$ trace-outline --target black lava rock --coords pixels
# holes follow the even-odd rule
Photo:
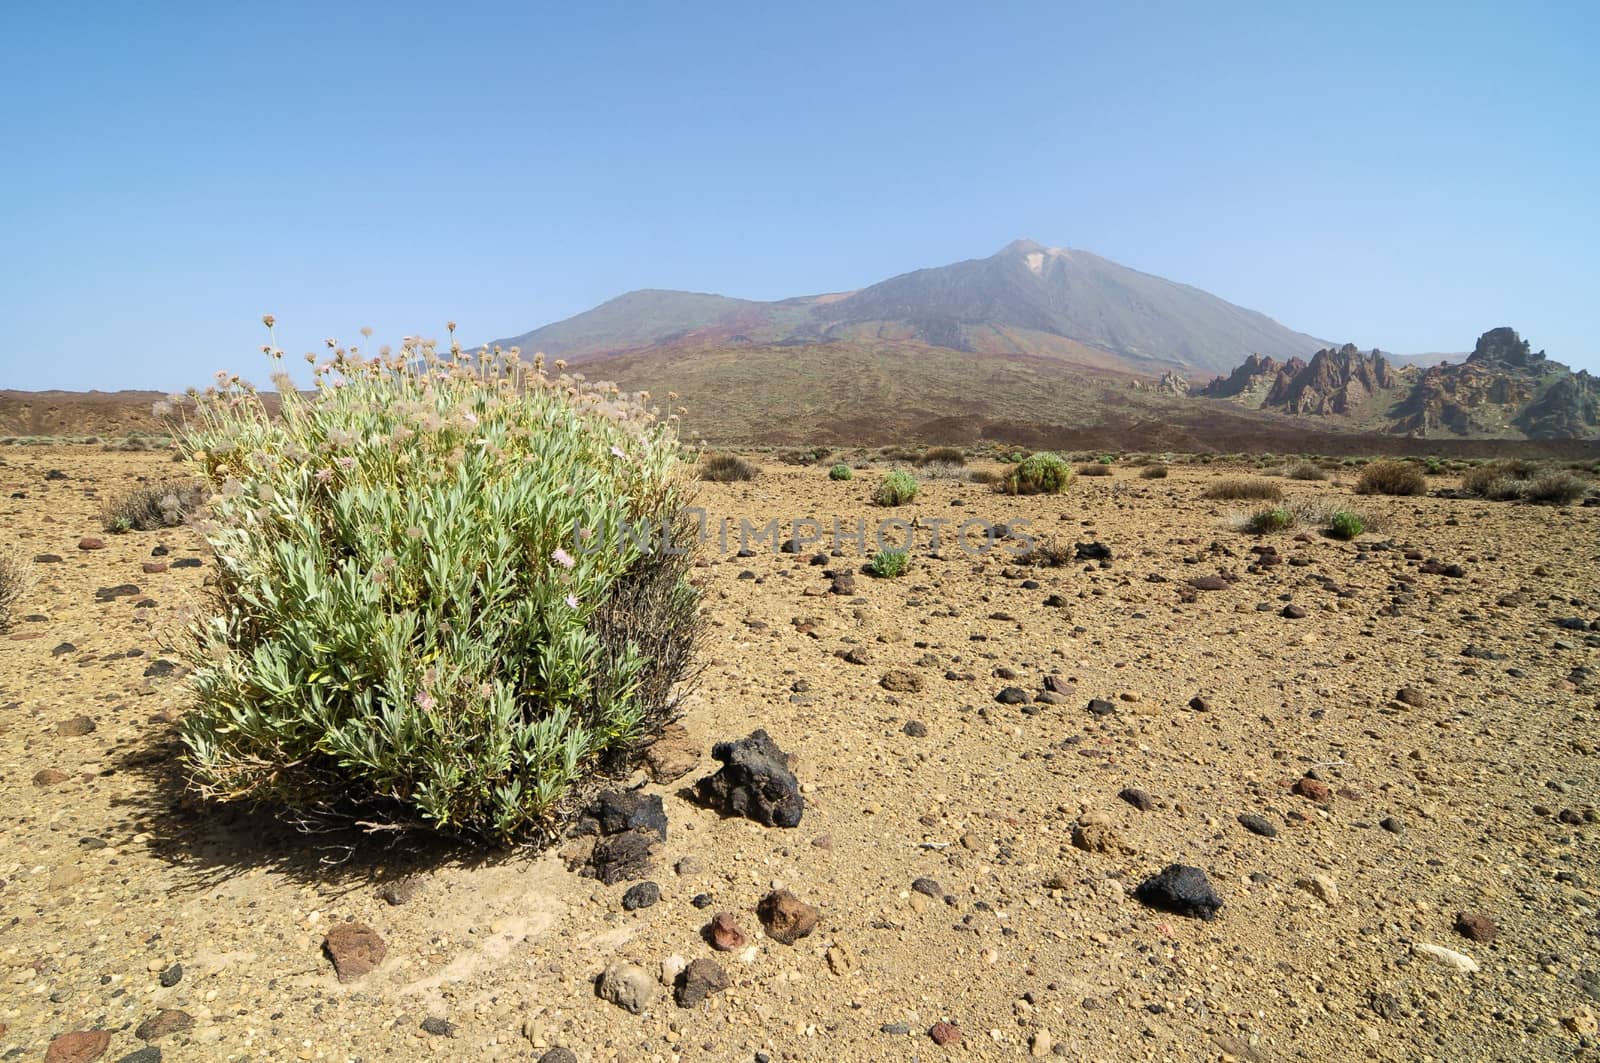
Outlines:
[[[622,897],[623,910],[632,911],[650,907],[657,903],[660,898],[660,891],[658,885],[652,881],[643,881],[629,888]]]
[[[1135,891],[1135,898],[1148,906],[1181,915],[1208,920],[1214,919],[1223,902],[1213,889],[1204,871],[1194,866],[1173,863],[1140,884]]]
[[[795,827],[801,822],[804,804],[797,782],[788,765],[788,758],[764,730],[759,729],[739,741],[717,743],[711,755],[725,765],[714,774],[700,779],[695,785],[695,794],[700,801],[729,815],[744,816],[768,826]]]
[[[1253,813],[1244,813],[1237,816],[1238,821],[1246,830],[1263,837],[1271,838],[1277,835],[1277,828],[1268,820],[1264,817]]]

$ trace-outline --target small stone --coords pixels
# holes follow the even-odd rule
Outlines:
[[[928,730],[925,724],[915,720],[911,720],[906,722],[903,728],[903,733],[910,737],[919,738],[928,736]]]
[[[378,896],[391,906],[403,905],[415,899],[424,891],[424,880],[417,876],[407,876],[380,889]]]
[[[78,547],[81,551],[91,551],[104,549],[106,544],[104,540],[97,537],[85,537],[79,540]]]
[[[435,1016],[428,1016],[422,1020],[420,1027],[424,1032],[432,1036],[454,1037],[458,1030],[458,1026],[446,1018]]]
[[[910,1034],[910,1025],[904,1022],[897,1022],[884,1024],[880,1028],[880,1032],[890,1035],[903,1036]]]
[[[1201,696],[1195,696],[1188,701],[1188,706],[1192,711],[1201,712],[1210,712],[1211,706],[1208,700]]]
[[[160,973],[159,980],[160,985],[165,988],[170,988],[178,984],[183,978],[184,970],[181,964],[175,963]]]
[[[1116,706],[1111,702],[1105,699],[1096,698],[1091,700],[1087,706],[1088,711],[1095,716],[1106,716],[1114,714],[1117,712]]]
[[[539,1057],[538,1063],[578,1063],[577,1057],[570,1049],[558,1046],[550,1049]]]
[[[1050,1055],[1054,1047],[1054,1041],[1050,1032],[1046,1029],[1039,1029],[1032,1034],[1029,1040],[1030,1053],[1033,1057],[1040,1058]]]
[[[1294,793],[1317,803],[1327,803],[1332,797],[1330,789],[1324,782],[1305,776],[1296,781],[1292,789]]]
[[[56,726],[56,732],[59,736],[68,737],[81,737],[92,733],[98,728],[95,720],[87,716],[75,716],[59,722]]]
[[[733,914],[724,912],[716,914],[707,928],[707,935],[713,947],[719,951],[730,952],[745,948],[748,943],[748,935],[738,924]]]
[[[1290,619],[1301,619],[1307,616],[1306,608],[1292,604],[1284,607],[1280,614],[1282,617]]]
[[[135,1031],[135,1036],[144,1041],[155,1041],[173,1034],[185,1032],[193,1028],[195,1019],[185,1011],[173,1009],[163,1009],[154,1016],[142,1022]]]
[[[1404,822],[1394,817],[1384,817],[1379,824],[1381,828],[1393,834],[1399,835],[1404,833],[1406,829]]]
[[[961,1031],[955,1026],[946,1022],[940,1021],[933,1024],[929,1031],[930,1038],[938,1045],[945,1046],[960,1043],[962,1036]]]
[[[1455,928],[1462,936],[1479,943],[1491,943],[1497,938],[1498,928],[1493,919],[1480,913],[1458,912],[1455,919]]]
[[[153,1045],[148,1045],[118,1058],[117,1063],[161,1063],[163,1057],[161,1049]]]
[[[940,899],[944,894],[943,889],[936,880],[926,877],[918,877],[911,884],[912,890],[934,899]]]
[[[1469,956],[1440,946],[1427,943],[1417,943],[1412,946],[1415,953],[1425,957],[1446,968],[1461,973],[1473,973],[1479,970],[1477,962]]]
[[[1417,708],[1426,707],[1428,700],[1425,692],[1413,687],[1399,688],[1395,699],[1406,705]]]
[[[622,898],[622,907],[627,911],[633,911],[651,907],[660,900],[660,891],[658,885],[652,881],[644,881],[631,886],[624,894]]]
[[[921,692],[924,688],[925,682],[921,674],[907,669],[893,669],[884,674],[880,680],[879,685],[884,689],[892,692],[911,693]]]
[[[1008,686],[1001,689],[995,696],[995,700],[1001,704],[1008,705],[1016,705],[1029,703],[1031,699],[1030,695],[1020,687]]]
[[[147,561],[141,563],[141,569],[144,574],[160,574],[168,571],[168,563],[160,561]]]
[[[699,860],[692,856],[683,856],[674,865],[675,873],[681,877],[689,877],[699,874],[703,869]]]
[[[796,941],[812,933],[821,917],[818,909],[801,901],[791,891],[780,889],[768,893],[758,904],[757,913],[768,935],[783,944],[792,945]]]
[[[700,748],[691,738],[686,728],[679,724],[669,724],[663,727],[659,736],[646,752],[645,757],[652,781],[659,784],[672,782],[694,770],[700,763]]]
[[[1320,874],[1311,874],[1297,880],[1296,885],[1317,897],[1330,907],[1337,907],[1340,903],[1340,895],[1336,885],[1330,877]]]
[[[45,1054],[45,1063],[91,1063],[102,1055],[110,1044],[110,1032],[103,1030],[69,1032],[59,1035],[50,1042]]]
[[[602,998],[636,1015],[642,1014],[654,999],[657,991],[657,982],[642,968],[632,964],[616,963],[606,967],[597,984],[597,991]]]
[[[830,969],[835,975],[842,976],[847,974],[854,969],[855,963],[848,949],[844,945],[836,943],[827,950],[826,957]]]
[[[1563,1017],[1561,1021],[1564,1028],[1573,1033],[1582,1036],[1593,1036],[1600,1031],[1600,1022],[1593,1009],[1585,1006],[1580,1008],[1572,1015]]]
[[[348,922],[337,925],[329,931],[324,940],[324,950],[332,962],[339,982],[346,983],[360,978],[378,967],[387,953],[387,947],[379,933],[362,923]]]
[[[32,784],[37,787],[47,787],[61,784],[69,780],[70,776],[66,773],[55,769],[43,769],[34,774],[32,778]]]
[[[675,989],[676,1002],[680,1007],[689,1008],[697,1006],[710,995],[723,991],[730,984],[727,974],[715,960],[703,957],[693,960],[678,977]]]
[[[1141,789],[1129,787],[1119,791],[1118,797],[1142,812],[1150,811],[1154,806],[1154,800],[1150,794]]]
[[[1074,825],[1071,840],[1073,846],[1083,851],[1102,854],[1114,853],[1127,850],[1109,822],[1101,822],[1085,817]]]
[[[1135,897],[1146,905],[1177,914],[1209,920],[1214,919],[1223,902],[1215,892],[1203,870],[1193,866],[1173,863],[1140,884],[1135,891]]]
[[[1246,830],[1263,837],[1271,838],[1276,837],[1278,830],[1271,822],[1261,815],[1253,813],[1242,813],[1237,817],[1238,821]]]

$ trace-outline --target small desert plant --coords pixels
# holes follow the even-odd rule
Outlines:
[[[1017,564],[1038,567],[1061,567],[1073,562],[1076,556],[1074,548],[1070,545],[1060,544],[1052,540],[1036,541],[1023,553],[1016,557]]]
[[[1073,479],[1073,471],[1066,461],[1058,455],[1050,452],[1040,452],[1027,457],[1010,470],[998,486],[1005,493],[1016,495],[1053,494],[1063,492]]]
[[[1346,510],[1339,510],[1329,516],[1325,533],[1332,538],[1345,541],[1351,540],[1361,535],[1365,530],[1365,522],[1359,514]]]
[[[976,484],[991,485],[999,482],[1002,478],[1001,474],[985,469],[975,469],[968,472],[967,477],[969,481]]]
[[[721,483],[749,481],[756,479],[760,473],[760,467],[736,455],[727,453],[716,453],[708,455],[702,459],[699,469],[699,475],[702,480]]]
[[[893,578],[902,575],[909,567],[909,554],[902,550],[884,550],[874,554],[865,569],[868,574],[880,578]]]
[[[135,530],[146,531],[182,525],[203,503],[207,494],[205,484],[192,483],[163,483],[139,485],[109,501],[102,508],[102,525],[107,532],[122,533]]]
[[[1224,479],[1216,482],[1208,487],[1202,494],[1203,498],[1217,500],[1239,500],[1280,501],[1283,497],[1282,489],[1277,485],[1264,480],[1242,479]]]
[[[0,633],[8,632],[14,623],[13,610],[22,597],[27,594],[33,584],[32,564],[19,552],[12,547],[0,551]]]
[[[842,463],[837,463],[830,468],[829,473],[830,480],[839,481],[847,481],[853,479],[853,471],[849,465]]]
[[[1141,479],[1158,479],[1167,478],[1169,474],[1169,470],[1166,464],[1157,463],[1143,466],[1139,474]]]
[[[1099,464],[1106,465],[1110,465],[1114,463],[1116,459],[1113,455],[1103,454],[1096,459]]]
[[[1565,471],[1546,471],[1528,482],[1522,493],[1526,500],[1535,504],[1558,505],[1568,505],[1584,497],[1589,487],[1588,481],[1573,473]]]
[[[1463,475],[1462,488],[1467,493],[1491,500],[1506,501],[1522,497],[1528,484],[1540,471],[1538,466],[1524,460],[1512,460],[1498,463],[1479,465]]]
[[[1317,465],[1309,461],[1300,461],[1288,466],[1284,473],[1286,478],[1299,481],[1325,481],[1330,478],[1327,473]]]
[[[966,456],[962,450],[956,447],[942,446],[931,448],[922,454],[918,460],[920,464],[925,465],[937,463],[960,466],[965,464]]]
[[[878,506],[893,507],[908,503],[914,500],[918,492],[918,483],[910,474],[900,470],[893,470],[886,475],[874,492],[873,500]]]
[[[1357,494],[1370,495],[1411,496],[1423,494],[1428,490],[1424,473],[1416,464],[1407,461],[1383,460],[1367,465],[1359,474],[1354,489]]]
[[[395,355],[370,360],[339,351],[317,371],[314,396],[281,385],[281,415],[272,418],[253,389],[226,375],[190,419],[180,446],[215,491],[201,530],[219,561],[211,605],[191,621],[183,647],[193,704],[181,727],[191,784],[202,797],[272,805],[303,824],[421,827],[500,842],[550,836],[570,811],[672,714],[674,684],[691,674],[701,619],[691,548],[678,517],[691,490],[672,420],[656,421],[642,398],[523,364],[513,350],[485,365],[408,340]],[[681,551],[660,549],[668,528]]]
[[[1079,466],[1076,471],[1078,475],[1088,477],[1108,477],[1113,475],[1113,470],[1110,464],[1104,464],[1096,462],[1091,462]]]
[[[1265,534],[1285,531],[1294,527],[1296,523],[1296,513],[1285,506],[1261,508],[1251,513],[1244,519],[1243,526],[1244,530],[1256,534]]]

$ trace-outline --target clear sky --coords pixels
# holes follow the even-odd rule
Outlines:
[[[373,325],[380,342],[458,322],[467,342],[523,332],[637,287],[673,287],[764,299],[856,287],[905,271],[990,254],[1017,236],[1082,249],[1207,290],[1317,336],[1403,352],[1464,351],[1484,329],[1508,323],[1556,359],[1600,371],[1600,3],[1238,3],[635,3],[61,3],[9,5],[0,32],[0,388],[182,388],[225,366],[264,379],[260,314],[272,312],[291,356]]]

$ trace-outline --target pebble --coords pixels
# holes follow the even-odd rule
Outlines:
[[[1301,878],[1296,882],[1296,886],[1309,892],[1332,908],[1340,904],[1341,899],[1337,886],[1332,879],[1325,875],[1314,873]]]
[[[757,913],[768,935],[782,944],[792,945],[798,940],[811,934],[819,921],[820,913],[817,908],[803,902],[787,889],[778,889],[767,894],[758,904]]]
[[[1145,790],[1129,787],[1119,791],[1118,797],[1142,812],[1150,811],[1154,806],[1154,799]]]
[[[730,983],[727,975],[721,966],[713,959],[702,957],[691,962],[678,978],[675,993],[676,1002],[680,1007],[691,1008],[698,1005],[709,996],[725,990]]]
[[[1446,968],[1461,973],[1476,973],[1479,969],[1479,965],[1472,957],[1441,946],[1427,943],[1414,943],[1413,950],[1416,954],[1425,957]]]
[[[1463,911],[1456,914],[1454,927],[1463,937],[1478,943],[1491,943],[1496,939],[1498,932],[1497,924],[1489,917],[1480,913],[1471,913]]]
[[[652,881],[644,881],[631,886],[623,895],[621,903],[625,911],[633,911],[650,907],[656,904],[660,899],[660,891],[658,885]]]
[[[327,933],[323,944],[324,950],[334,965],[336,976],[342,984],[358,979],[377,968],[387,954],[387,945],[376,931],[361,922],[347,922],[336,926]]]
[[[50,1042],[44,1057],[46,1063],[91,1063],[105,1053],[110,1041],[110,1032],[103,1030],[69,1032],[59,1035]]]
[[[1135,898],[1149,906],[1181,915],[1208,920],[1214,919],[1223,902],[1216,893],[1203,870],[1189,865],[1174,863],[1142,882],[1135,890]]]
[[[1278,833],[1277,829],[1271,822],[1261,815],[1253,813],[1242,813],[1237,818],[1238,822],[1247,830],[1262,837],[1271,838],[1276,837]]]
[[[154,1041],[173,1034],[189,1031],[194,1025],[194,1018],[185,1011],[173,1009],[163,1009],[154,1016],[144,1021],[135,1031],[135,1036],[144,1041]]]
[[[636,1015],[642,1014],[654,1000],[657,992],[657,982],[643,968],[628,963],[614,963],[606,968],[598,980],[597,991],[602,998]]]
[[[933,1024],[929,1031],[930,1038],[938,1045],[944,1046],[961,1043],[962,1035],[958,1027],[944,1021],[940,1021]]]
[[[714,916],[706,931],[707,936],[713,947],[719,951],[729,952],[744,948],[748,943],[748,935],[738,924],[733,914],[724,912]]]

